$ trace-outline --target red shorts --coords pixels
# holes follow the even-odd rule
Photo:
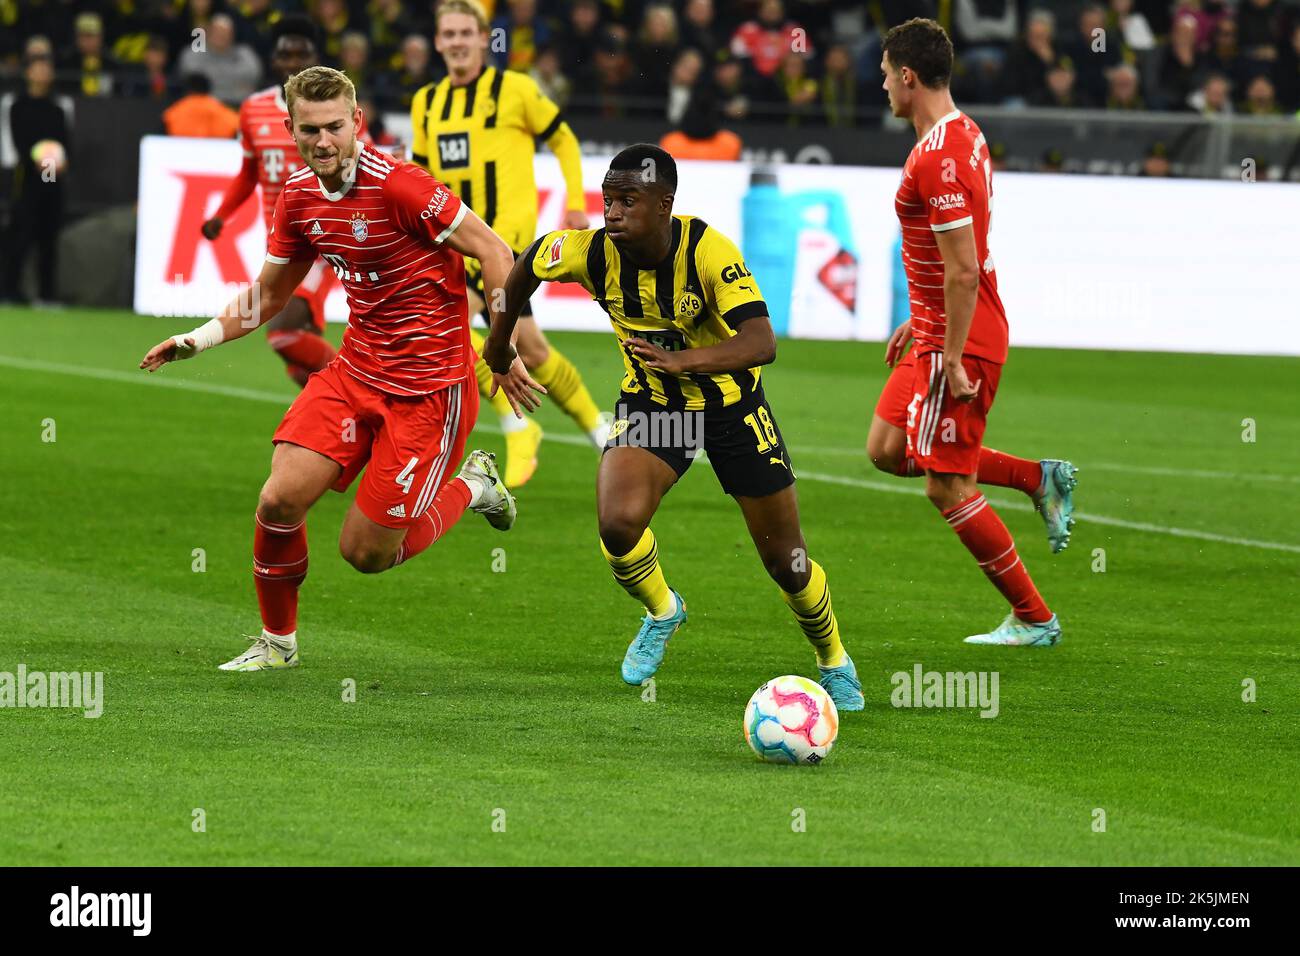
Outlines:
[[[273,443],[287,442],[307,448],[334,460],[343,470],[333,489],[343,493],[367,464],[355,500],[362,513],[381,526],[397,529],[409,527],[426,511],[439,489],[454,476],[478,413],[479,395],[472,368],[467,368],[465,381],[426,396],[395,397],[356,380],[336,361],[312,375],[273,435]]]
[[[307,275],[295,290],[293,295],[304,300],[311,311],[312,320],[315,327],[323,332],[326,326],[325,303],[337,280],[333,270],[323,259],[318,258],[313,264]]]
[[[974,474],[978,471],[979,456],[988,413],[993,403],[1002,367],[999,363],[967,355],[963,357],[963,365],[971,382],[980,381],[979,393],[971,402],[954,401],[949,394],[940,351],[932,351],[919,356],[914,347],[894,368],[882,392],[875,411],[881,419],[906,431],[908,455],[914,459],[919,469],[952,474]]]

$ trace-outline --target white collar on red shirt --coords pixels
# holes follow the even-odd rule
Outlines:
[[[356,152],[351,163],[345,165],[342,185],[338,191],[332,193],[327,190],[317,175],[318,186],[324,198],[332,202],[337,202],[347,194],[355,182],[361,154],[365,147],[358,139],[356,146]]]

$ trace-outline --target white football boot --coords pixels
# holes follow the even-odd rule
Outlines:
[[[495,455],[481,450],[474,450],[469,453],[458,475],[472,488],[478,487],[482,490],[477,496],[478,500],[470,506],[472,510],[483,515],[494,528],[507,532],[514,524],[517,514],[516,500],[502,481],[495,463]]]
[[[278,669],[300,666],[300,657],[296,641],[286,642],[275,636],[264,632],[258,636],[248,636],[253,645],[242,654],[219,666],[220,670],[226,671],[249,672],[270,669]]]

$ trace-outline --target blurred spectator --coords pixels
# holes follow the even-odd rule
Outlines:
[[[238,13],[236,34],[238,42],[248,45],[264,60],[269,59],[273,44],[273,32],[275,25],[283,16],[282,12],[272,0],[242,0],[236,7]]]
[[[1023,37],[1015,43],[1009,53],[1004,73],[1005,94],[1010,102],[1027,102],[1046,94],[1046,72],[1058,59],[1054,41],[1055,19],[1049,11],[1035,8],[1027,17]]]
[[[508,0],[508,12],[498,16],[491,23],[492,42],[487,53],[495,66],[527,73],[531,69],[539,47],[552,42],[552,29],[549,21],[538,15],[536,0]],[[499,35],[505,38],[504,50],[498,50],[496,40]]]
[[[1029,101],[1030,105],[1038,107],[1071,108],[1087,108],[1095,105],[1086,95],[1079,92],[1076,87],[1077,75],[1070,57],[1060,57],[1047,72],[1044,89]]]
[[[986,102],[994,98],[995,88],[1011,43],[1015,40],[1018,32],[1018,18],[1015,0],[955,0],[952,38],[959,60],[967,72],[971,93],[977,101]]]
[[[104,49],[103,24],[99,13],[84,12],[76,15],[74,47],[65,57],[62,68],[68,79],[60,84],[68,94],[84,96],[106,96],[112,93],[112,80],[107,71]]]
[[[680,38],[683,45],[700,51],[706,63],[714,61],[721,46],[717,30],[715,5],[713,0],[687,0],[683,10],[683,20],[680,31]]]
[[[590,88],[595,80],[595,62],[603,34],[600,7],[596,0],[574,0],[569,11],[569,20],[557,42],[563,72],[579,88]]]
[[[1238,46],[1238,27],[1235,21],[1226,18],[1219,21],[1216,26],[1213,43],[1208,54],[1204,59],[1204,65],[1207,70],[1221,73],[1230,79],[1233,85],[1241,86],[1245,78]]]
[[[1121,63],[1107,72],[1108,92],[1105,106],[1109,110],[1141,111],[1147,108],[1140,90],[1140,78],[1137,70],[1131,64]]]
[[[1038,171],[1043,172],[1059,173],[1063,171],[1064,163],[1064,156],[1061,150],[1053,147],[1045,151],[1038,167]]]
[[[320,51],[323,61],[326,65],[337,66],[340,60],[342,49],[342,37],[350,28],[351,14],[344,0],[315,0],[315,4],[308,4],[308,9],[317,26],[321,40]]]
[[[409,113],[413,95],[426,85],[442,77],[433,71],[429,41],[422,34],[410,34],[403,40],[400,48],[401,64],[397,70],[381,74],[376,81],[376,96],[379,106],[383,109]]]
[[[1281,111],[1276,99],[1275,88],[1270,78],[1265,75],[1257,75],[1248,83],[1245,100],[1242,106],[1242,112],[1248,115],[1261,116],[1267,116],[1280,115]]]
[[[627,99],[636,97],[639,92],[632,61],[628,53],[627,29],[620,25],[612,25],[607,29],[596,54],[594,62],[594,95],[589,102],[591,108],[604,117],[618,117],[628,112]]]
[[[358,99],[357,105],[362,111],[367,133],[376,147],[401,159],[405,159],[405,149],[395,135],[388,131],[385,125],[382,112],[372,100],[364,99]]]
[[[1221,0],[1179,0],[1174,11],[1174,20],[1184,17],[1190,17],[1196,24],[1196,49],[1200,54],[1208,50],[1217,21],[1229,14]]]
[[[1,299],[26,302],[21,283],[28,254],[34,244],[37,254],[38,302],[50,303],[56,302],[57,241],[63,218],[64,167],[71,147],[66,115],[54,97],[54,61],[50,55],[38,55],[27,58],[24,71],[25,89],[14,98],[8,110],[8,133],[17,154],[10,200],[11,207]],[[65,159],[63,168],[45,154],[38,159],[35,147],[47,140],[60,145]]]
[[[370,94],[370,45],[366,35],[357,31],[349,31],[343,35],[340,41],[339,70],[349,78],[358,91],[366,95]]]
[[[668,80],[665,66],[675,61],[679,47],[676,15],[670,5],[654,4],[646,8],[635,49],[634,62],[640,76],[645,95],[661,98],[667,93]]]
[[[773,77],[790,52],[801,55],[811,54],[812,50],[806,30],[798,24],[787,19],[782,0],[760,0],[757,19],[744,22],[732,35],[731,50],[736,57],[748,60],[757,74],[764,77]]]
[[[211,96],[229,105],[237,105],[259,87],[263,72],[262,64],[254,51],[247,45],[235,43],[234,23],[228,14],[215,14],[210,20],[206,29],[205,42],[198,51],[192,47],[180,55],[177,65],[179,75],[202,74],[209,79]]]
[[[809,75],[806,56],[798,52],[788,52],[782,60],[777,71],[764,86],[762,99],[771,112],[784,117],[787,125],[794,126],[804,124],[814,115],[818,91],[817,82]]]
[[[1225,74],[1214,72],[1207,76],[1200,90],[1192,94],[1188,101],[1191,107],[1204,115],[1231,115],[1234,111],[1231,98],[1232,84]]]
[[[713,79],[715,95],[720,112],[724,118],[734,120],[744,120],[750,115],[752,93],[746,78],[744,63],[726,51],[720,51],[720,59],[714,68]]]
[[[703,58],[698,50],[689,47],[678,55],[669,72],[666,94],[666,119],[675,127],[679,125],[691,104],[693,99],[697,99],[704,66]]]
[[[1062,44],[1062,52],[1074,61],[1077,77],[1076,83],[1081,93],[1093,100],[1100,101],[1108,100],[1111,94],[1108,73],[1122,61],[1123,36],[1108,36],[1105,31],[1106,11],[1100,4],[1090,3],[1079,12],[1076,32],[1070,40]]]
[[[850,49],[840,42],[829,47],[826,52],[823,74],[819,83],[821,104],[826,123],[831,126],[849,127],[856,124],[858,106],[860,99],[859,83]]]
[[[1162,142],[1155,142],[1148,150],[1144,158],[1139,175],[1145,177],[1171,178],[1173,175],[1166,145]]]
[[[529,73],[544,94],[563,110],[568,102],[572,92],[572,83],[562,70],[559,54],[554,46],[546,46],[539,50],[533,66]]]
[[[207,138],[232,138],[239,130],[238,113],[211,94],[211,82],[204,73],[191,73],[184,78],[186,93],[162,113],[165,130],[168,135]]]
[[[415,31],[416,25],[411,15],[406,12],[402,0],[372,0],[368,6],[369,18],[368,37],[373,57],[372,68],[377,71],[402,69],[402,54],[400,49],[403,39]]]
[[[1237,9],[1237,19],[1240,47],[1245,56],[1253,60],[1272,61],[1277,57],[1277,42],[1283,35],[1281,24],[1283,15],[1280,0],[1240,0]],[[1291,17],[1294,22],[1295,11],[1291,11]]]
[[[129,67],[142,65],[151,35],[151,5],[155,0],[109,0],[100,4],[104,18],[104,33],[107,40],[107,56],[118,67]]]
[[[119,71],[118,91],[125,96],[151,99],[165,102],[170,100],[175,90],[168,73],[169,47],[165,37],[155,34],[150,37],[139,65]]]
[[[1134,10],[1134,0],[1110,0],[1110,8],[1106,22],[1107,34],[1118,34],[1123,40],[1125,46],[1139,53],[1143,53],[1154,49],[1156,45],[1156,36],[1143,12]]]
[[[726,161],[735,161],[741,158],[742,142],[735,133],[721,128],[715,104],[705,95],[693,101],[679,128],[665,135],[659,145],[677,159],[692,159]]]
[[[1279,56],[1274,68],[1275,85],[1280,102],[1290,111],[1300,111],[1300,18],[1290,30],[1289,42],[1281,46]]]
[[[1168,43],[1161,52],[1158,70],[1159,92],[1164,108],[1178,110],[1187,109],[1189,96],[1200,87],[1201,76],[1203,72],[1203,59],[1196,49],[1197,21],[1192,16],[1180,15],[1174,19]]]

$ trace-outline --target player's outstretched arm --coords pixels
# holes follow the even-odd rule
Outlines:
[[[483,359],[493,373],[493,386],[490,394],[495,395],[498,389],[504,392],[517,417],[522,417],[522,410],[534,411],[540,404],[537,394],[546,394],[546,389],[531,378],[516,352],[514,345],[515,329],[522,306],[539,286],[540,280],[532,273],[530,251],[516,258],[509,268],[498,277],[500,282],[492,283],[485,265],[483,274],[484,286],[491,318],[489,333],[483,347]]]
[[[187,359],[211,347],[246,335],[278,314],[312,266],[312,259],[283,262],[266,261],[257,280],[242,290],[217,317],[187,333],[172,336],[150,349],[138,366],[151,373],[169,362]]]
[[[625,343],[627,348],[643,360],[650,368],[670,374],[697,372],[702,373],[731,373],[772,363],[776,356],[776,338],[768,316],[764,313],[746,319],[738,326],[736,334],[725,341],[714,345],[670,352],[641,339],[630,339]]]

